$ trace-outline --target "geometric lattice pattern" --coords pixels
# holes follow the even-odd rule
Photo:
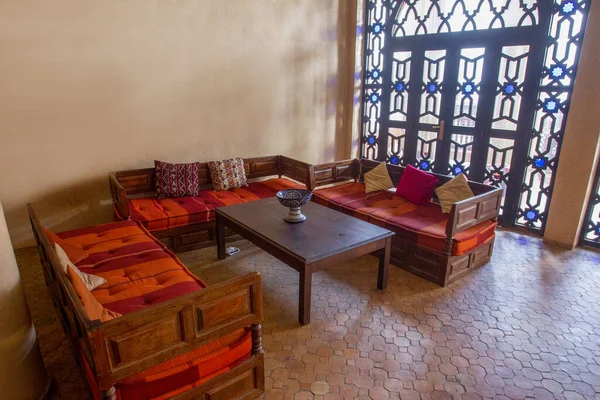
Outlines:
[[[362,157],[400,165],[413,165],[423,170],[452,175],[464,174],[470,179],[504,187],[501,224],[519,225],[541,233],[544,229],[580,52],[590,0],[551,0],[541,1],[531,0],[367,0],[365,12],[365,69],[363,76]]]
[[[589,0],[557,0],[553,2],[552,16],[541,80],[535,110],[533,125],[529,138],[529,149],[527,155],[525,171],[516,218],[516,224],[543,231],[547,216],[566,120],[582,42],[587,14],[590,4]]]

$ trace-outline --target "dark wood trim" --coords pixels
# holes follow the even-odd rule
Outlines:
[[[225,249],[226,240],[224,232],[227,227],[299,272],[299,323],[305,325],[310,323],[310,314],[312,279],[312,274],[322,269],[368,254],[377,253],[380,259],[377,278],[377,287],[384,290],[387,286],[387,281],[391,243],[391,237],[395,234],[390,231],[377,228],[377,234],[363,241],[344,248],[318,254],[312,254],[308,256],[303,256],[301,251],[295,251],[287,247],[283,243],[271,238],[259,229],[254,229],[243,222],[228,214],[229,207],[216,209],[217,239],[217,257],[222,260],[226,258]],[[329,226],[336,223],[336,219],[326,216]],[[310,204],[304,207],[317,207],[323,209],[320,205]],[[231,207],[243,207],[245,211],[247,206],[243,204]]]
[[[236,394],[226,398],[248,398],[250,392],[253,396],[264,392],[264,366],[262,353],[260,324],[263,318],[262,303],[262,287],[260,274],[253,273],[226,281],[203,289],[106,322],[90,321],[80,301],[67,277],[62,271],[59,260],[32,207],[28,204],[29,215],[40,253],[40,257],[45,279],[64,327],[65,332],[74,350],[79,348],[93,372],[104,399],[115,399],[114,385],[121,380],[187,352],[225,335],[245,327],[252,329],[253,350],[249,359],[226,373],[192,390],[194,394],[205,393],[218,387],[226,393]],[[82,362],[80,351],[74,351],[76,359]],[[242,392],[237,382],[241,379],[245,379]],[[246,376],[253,370],[251,380]],[[185,393],[182,398],[192,398]]]
[[[460,278],[490,261],[494,240],[480,246],[461,256],[452,256],[453,239],[458,233],[487,220],[497,220],[499,213],[503,189],[472,181],[467,181],[475,196],[469,199],[456,203],[450,212],[446,231],[445,247],[443,251],[437,252],[397,236],[393,236],[390,257],[393,264],[432,282],[444,286]],[[317,165],[311,168],[311,181],[316,183],[315,187],[341,182],[358,181],[364,181],[364,174],[378,166],[381,162],[364,159],[355,159]],[[398,184],[405,167],[387,164],[387,168],[394,185]],[[454,178],[453,177],[434,173],[441,185]],[[347,174],[340,177],[334,172],[339,168],[347,168],[352,166]],[[349,211],[330,203],[329,207],[345,213]],[[322,174],[320,178],[316,178],[318,173]]]
[[[155,172],[154,168],[139,169],[113,172],[109,173],[109,181],[116,219],[130,219],[130,214],[128,199],[136,197],[155,196]],[[285,156],[277,155],[244,159],[247,178],[251,180],[275,176],[284,176],[310,187],[311,165]],[[151,233],[170,249],[177,253],[208,247],[215,246],[215,221],[209,221],[169,229],[153,231]],[[200,163],[199,180],[202,186],[208,188],[212,185],[207,163]],[[232,232],[226,232],[226,236],[231,236]]]

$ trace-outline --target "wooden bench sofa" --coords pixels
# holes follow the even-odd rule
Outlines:
[[[475,197],[456,203],[449,214],[442,213],[441,208],[435,201],[426,206],[417,206],[396,195],[391,191],[366,194],[364,187],[364,174],[380,164],[363,158],[343,161],[311,166],[309,180],[312,189],[336,183],[340,184],[326,188],[316,189],[313,198],[316,202],[389,229],[396,233],[392,240],[391,263],[437,284],[444,286],[462,277],[490,261],[493,250],[496,222],[500,209],[502,189],[480,183],[468,181]],[[404,170],[401,166],[387,165],[388,171],[396,187]],[[453,177],[435,174],[441,185]]]
[[[249,187],[217,192],[212,189],[210,174],[206,163],[200,164],[199,181],[203,189],[197,197],[188,197],[157,200],[155,190],[155,169],[151,168],[112,172],[108,175],[116,219],[123,220],[135,220],[140,222],[170,249],[177,252],[215,245],[215,222],[214,209],[217,207],[251,201],[274,196],[279,190],[291,188],[303,188],[309,185],[309,164],[283,156],[273,156],[244,159],[246,174],[249,181]]]
[[[262,305],[261,278],[256,272],[208,287],[191,273],[171,252],[136,221],[121,221],[60,233],[52,240],[83,250],[86,257],[76,264],[81,271],[104,277],[107,282],[92,291],[77,285],[75,277],[66,275],[51,240],[52,235],[43,229],[32,207],[28,205],[29,215],[39,250],[46,282],[74,353],[85,374],[95,399],[115,400],[186,399],[251,399],[264,392],[264,364],[261,337]],[[90,319],[90,303],[102,309],[101,319]],[[112,315],[104,319],[105,311]]]

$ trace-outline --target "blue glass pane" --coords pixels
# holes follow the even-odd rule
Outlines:
[[[426,160],[422,160],[424,161],[421,161],[419,165],[420,169],[425,170],[427,170],[429,167],[429,162]]]
[[[595,229],[597,235],[600,235],[600,225],[598,225]]]
[[[371,93],[370,99],[372,103],[376,103],[378,101],[379,97],[379,95],[375,93],[373,93],[372,95]]]
[[[539,157],[534,160],[534,165],[539,168],[544,168],[546,165],[547,161],[545,158]]]
[[[376,69],[372,71],[371,70],[371,74],[372,78],[376,79],[379,78],[380,74],[380,72]]]
[[[516,90],[515,85],[511,83],[506,83],[503,90],[506,95],[510,95],[514,94],[515,90]]]
[[[536,220],[537,218],[537,212],[533,210],[530,210],[526,212],[525,217],[527,220],[532,221]]]
[[[436,83],[432,82],[427,85],[427,89],[430,93],[434,93],[437,89],[437,87]]]
[[[377,34],[381,33],[383,29],[383,27],[381,23],[375,23],[377,24],[373,25],[373,32]]]
[[[398,164],[399,162],[399,160],[397,156],[393,156],[390,161],[393,164]]]
[[[468,82],[463,87],[463,93],[469,95],[467,94],[471,94],[474,90],[474,86],[473,84]]]
[[[462,166],[460,165],[456,165],[453,167],[453,171],[454,175],[460,175],[463,171],[464,170]]]
[[[355,75],[355,80],[358,80],[356,81],[360,80],[361,74],[360,72],[356,72]]]
[[[376,141],[374,137],[373,136],[369,136],[371,137],[368,137],[367,142],[371,145],[375,144],[375,140]]]
[[[572,13],[575,11],[576,5],[574,1],[570,0],[568,0],[562,4],[561,9],[562,14],[563,14],[567,15]]]
[[[360,26],[357,26],[356,30],[356,34],[359,35],[361,35],[363,31],[363,27],[359,25]]]
[[[551,68],[551,73],[552,77],[556,78],[560,78],[564,77],[565,73],[565,67],[558,65],[556,65]]]
[[[403,82],[397,82],[395,86],[395,88],[396,90],[401,92],[402,91],[405,89],[405,86]]]
[[[549,112],[555,112],[558,110],[559,104],[558,100],[554,99],[547,99],[544,104],[544,108]]]

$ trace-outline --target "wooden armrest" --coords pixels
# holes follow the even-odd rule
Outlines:
[[[100,324],[89,331],[89,338],[99,385],[101,389],[110,388],[115,382],[193,350],[202,345],[243,328],[253,326],[253,345],[258,340],[258,346],[253,346],[253,353],[262,352],[260,345],[260,326],[256,327],[262,320],[262,290],[260,273],[256,272],[232,279],[142,310],[122,316],[116,319]]]
[[[129,219],[131,214],[129,208],[126,191],[122,184],[121,184],[113,171],[109,175],[109,180],[110,188],[114,206],[118,214],[121,219]]]
[[[279,176],[286,176],[292,179],[300,182],[306,185],[310,190],[309,172],[310,164],[284,156],[279,156]]]
[[[358,179],[360,172],[360,160],[356,159],[346,160],[310,166],[310,180],[312,184],[311,190],[318,186],[322,186],[339,182]]]
[[[487,220],[496,219],[499,215],[502,196],[503,192],[503,188],[496,188],[488,192],[480,194],[468,199],[455,203],[452,207],[449,217],[446,229],[447,240],[450,240],[458,233]]]

